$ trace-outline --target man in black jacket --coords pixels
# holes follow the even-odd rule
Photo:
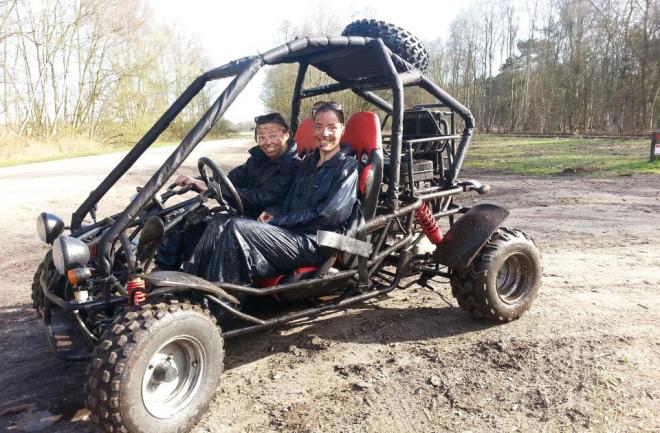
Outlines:
[[[228,175],[241,199],[246,217],[255,218],[266,208],[281,203],[300,164],[295,142],[291,139],[288,124],[278,112],[256,117],[255,139],[258,144],[249,150],[250,156],[245,163],[231,170]],[[206,219],[201,222],[188,221],[170,232],[158,251],[155,262],[160,269],[178,270],[184,261],[193,260],[192,253],[205,230],[221,233],[228,216],[219,213],[210,222]],[[202,180],[188,176],[181,175],[176,178],[175,183],[182,187],[190,185],[198,192],[206,191],[207,187]]]

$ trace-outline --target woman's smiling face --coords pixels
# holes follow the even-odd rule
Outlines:
[[[322,111],[317,113],[314,119],[314,135],[315,143],[325,160],[339,151],[339,145],[344,129],[344,127],[336,113],[332,111]]]

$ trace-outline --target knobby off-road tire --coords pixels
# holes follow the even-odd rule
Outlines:
[[[542,271],[540,252],[532,238],[522,231],[506,227],[500,227],[493,234],[466,271],[462,273],[454,271],[450,281],[453,294],[461,307],[479,318],[497,322],[507,322],[518,318],[529,309],[539,290]]]
[[[421,40],[407,31],[394,25],[381,21],[366,19],[361,19],[353,22],[347,25],[342,32],[342,36],[360,36],[374,38],[381,38],[386,46],[394,53],[421,71],[425,71],[429,63],[429,56],[427,51]]]
[[[87,396],[86,404],[95,423],[106,433],[155,433],[186,432],[197,423],[206,410],[213,396],[223,369],[224,352],[221,331],[211,314],[199,305],[172,300],[154,305],[146,304],[133,311],[126,312],[119,322],[105,332],[94,351],[88,368],[85,389]]]
[[[42,311],[44,304],[44,296],[42,288],[40,283],[40,279],[45,267],[43,260],[34,275],[31,290],[31,296],[32,304],[35,309],[37,313],[41,318],[42,315]]]

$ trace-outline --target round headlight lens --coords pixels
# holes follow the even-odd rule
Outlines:
[[[53,214],[42,212],[37,218],[37,231],[41,240],[47,243],[51,244],[57,237],[61,235],[64,229],[64,223],[61,218]]]
[[[60,236],[55,241],[53,245],[52,255],[54,264],[58,272],[62,275],[66,275],[67,271],[72,268],[86,265],[89,261],[90,255],[88,246],[83,242],[75,238],[68,236]]]
[[[62,238],[58,238],[54,241],[52,252],[53,262],[57,271],[62,275],[66,275],[66,267],[64,261],[64,255],[63,251],[62,242],[61,243]]]

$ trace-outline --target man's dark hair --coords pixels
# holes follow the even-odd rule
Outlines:
[[[285,130],[288,132],[289,131],[289,127],[286,121],[282,115],[276,112],[275,112],[255,117],[255,122],[256,126],[269,123],[278,124]]]

